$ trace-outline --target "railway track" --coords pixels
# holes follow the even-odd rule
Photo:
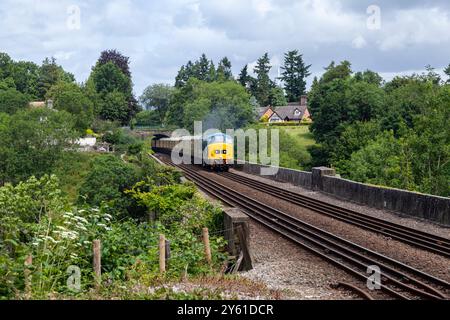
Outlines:
[[[247,186],[259,191],[266,192],[275,197],[322,214],[359,227],[371,231],[375,232],[425,250],[450,258],[450,240],[445,238],[434,235],[401,225],[344,208],[286,190],[246,177],[232,173],[221,173],[223,177]]]
[[[207,178],[196,170],[185,165],[177,166],[184,171],[186,177],[195,183],[202,189],[214,197],[231,206],[239,207],[247,213],[251,218],[294,242],[305,249],[317,255],[363,281],[369,281],[367,271],[370,266],[378,266],[381,271],[381,282],[380,289],[390,296],[402,299],[447,299],[450,291],[450,284],[443,280],[376,252],[368,249],[309,224],[287,214],[234,191],[229,187]],[[174,166],[168,159],[162,159],[166,164]]]

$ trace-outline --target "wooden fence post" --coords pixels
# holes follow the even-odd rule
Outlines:
[[[95,277],[95,288],[97,289],[100,287],[101,283],[101,244],[100,240],[94,240],[93,243],[93,266]]]
[[[161,234],[160,236],[159,245],[159,262],[160,272],[161,274],[165,273],[166,269],[166,257],[165,259],[166,253],[166,245],[165,236]]]
[[[31,255],[30,255],[26,257],[24,264],[25,268],[24,270],[25,284],[25,291],[26,297],[27,299],[31,298],[32,285],[31,283],[32,281],[31,276],[31,272],[29,268],[32,264],[32,262],[33,260]]]
[[[210,244],[209,239],[209,232],[208,228],[203,228],[203,239],[205,254],[207,262],[210,264],[212,260]]]
[[[165,256],[166,266],[168,262],[171,257],[171,253],[170,242],[171,241],[167,240],[165,242]]]
[[[252,263],[250,251],[248,243],[248,240],[246,236],[246,233],[244,232],[245,224],[238,224],[236,230],[239,239],[239,243],[243,257],[242,264],[243,262],[243,267],[244,271],[250,270],[253,268]]]

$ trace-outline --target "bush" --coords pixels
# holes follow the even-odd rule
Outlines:
[[[128,146],[128,152],[130,155],[134,155],[134,156],[138,155],[142,152],[144,147],[144,143],[142,142],[137,142]]]
[[[158,112],[157,112],[153,110],[146,110],[141,112],[136,115],[136,125],[139,126],[147,127],[154,126],[161,126],[161,120],[160,120]]]
[[[148,179],[136,185],[129,193],[139,199],[151,209],[160,205],[160,219],[155,222],[139,222],[128,217],[117,219],[107,213],[118,209],[109,207],[103,202],[100,207],[84,206],[73,209],[63,197],[55,176],[29,180],[16,186],[8,185],[0,188],[0,284],[0,299],[25,298],[21,293],[24,289],[24,260],[27,255],[33,255],[33,265],[28,268],[32,275],[32,299],[47,299],[58,294],[68,297],[82,297],[94,284],[92,269],[92,241],[99,238],[102,242],[102,278],[105,288],[99,294],[106,295],[111,288],[130,288],[159,284],[167,279],[178,279],[185,273],[201,276],[215,273],[224,263],[226,256],[223,252],[225,241],[219,236],[214,236],[223,226],[221,210],[198,197],[192,184],[180,184],[179,173],[171,169],[154,164],[147,169]],[[123,162],[112,156],[101,156],[95,160],[91,175],[98,180],[87,179],[84,187],[95,195],[98,202],[111,190],[102,190],[99,186],[120,186],[131,172]],[[172,253],[166,274],[162,277],[159,271],[158,239],[160,234],[164,234],[170,243]],[[81,292],[71,292],[67,285],[69,266],[77,266],[81,272]],[[212,266],[205,262],[201,233],[202,227],[209,227],[211,232]]]
[[[100,206],[104,201],[108,203],[110,207],[114,209],[114,213],[120,215],[125,215],[132,214],[133,206],[133,201],[123,193],[125,190],[131,188],[139,179],[139,170],[133,165],[125,163],[117,157],[112,155],[104,155],[98,157],[93,160],[93,165],[91,170],[86,177],[80,189],[78,203],[86,203],[95,206]]]
[[[10,114],[14,114],[19,110],[24,109],[28,106],[29,100],[28,96],[14,89],[10,88],[6,90],[0,89],[0,113],[2,112]]]

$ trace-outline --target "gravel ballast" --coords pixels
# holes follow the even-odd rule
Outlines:
[[[387,237],[346,223],[320,214],[305,208],[300,207],[289,202],[281,200],[266,193],[258,191],[211,172],[203,172],[202,174],[218,182],[230,187],[234,190],[258,200],[263,203],[276,208],[284,212],[322,229],[367,248],[378,252],[400,261],[418,269],[450,282],[450,259],[438,255],[409,245]],[[430,225],[429,229],[424,231],[430,232],[430,229],[440,228],[435,225]],[[366,208],[365,213],[374,209]],[[351,209],[358,211],[356,207]],[[320,199],[325,201],[323,197]]]

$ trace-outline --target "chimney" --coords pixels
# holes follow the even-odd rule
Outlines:
[[[300,105],[302,106],[306,106],[307,104],[307,95],[302,95],[300,99]]]

